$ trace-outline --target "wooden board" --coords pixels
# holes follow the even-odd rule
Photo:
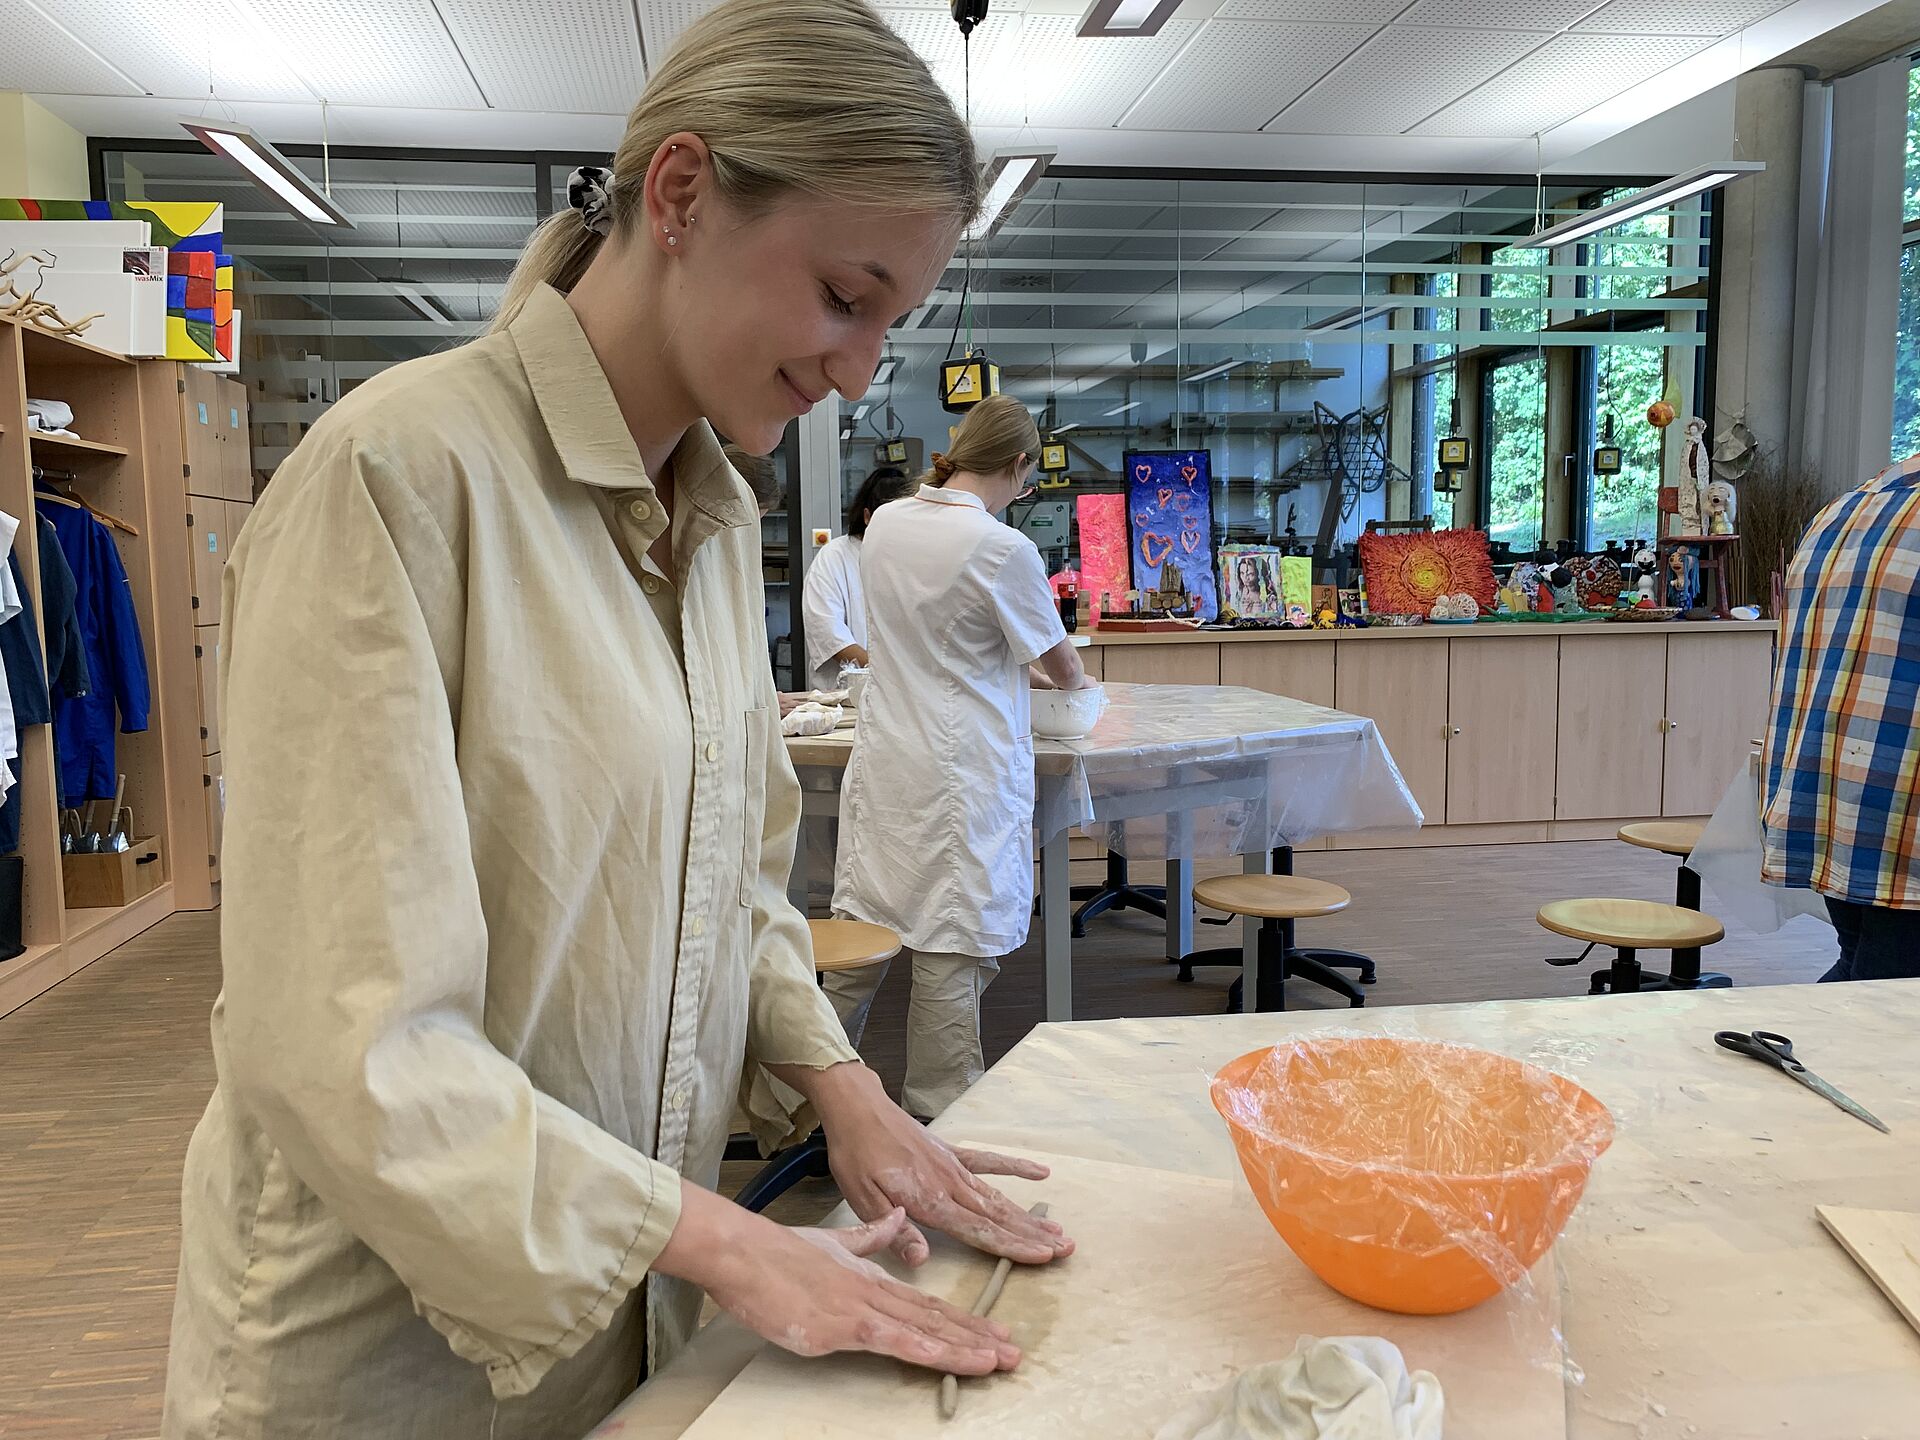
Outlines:
[[[1554,817],[1564,820],[1658,813],[1661,807],[1664,741],[1661,721],[1664,715],[1667,647],[1666,636],[1631,633],[1564,641],[1560,644],[1558,743]]]
[[[1815,1208],[1822,1224],[1882,1291],[1911,1326],[1920,1332],[1920,1213],[1845,1208],[1823,1205]]]
[[[1467,641],[1448,649],[1448,718],[1452,732],[1447,756],[1446,819],[1449,824],[1542,821],[1553,818],[1557,728],[1557,678],[1559,641],[1546,634],[1502,646],[1479,646]]]
[[[1019,1371],[962,1383],[958,1416],[940,1420],[935,1376],[868,1355],[805,1360],[768,1347],[753,1360],[688,1431],[685,1440],[872,1440],[1149,1435],[1193,1395],[1216,1388],[1250,1366],[1290,1354],[1299,1335],[1381,1335],[1399,1344],[1411,1367],[1434,1371],[1447,1394],[1447,1433],[1477,1440],[1563,1440],[1566,1400],[1558,1335],[1558,1282],[1551,1255],[1535,1270],[1530,1303],[1506,1296],[1455,1317],[1404,1317],[1361,1307],[1325,1287],[1284,1247],[1241,1180],[1210,1179],[1091,1160],[1036,1155],[1054,1169],[1046,1182],[1005,1181],[1004,1189],[1023,1206],[1043,1198],[1079,1244],[1074,1257],[1044,1269],[1015,1269],[995,1311],[1026,1351]],[[988,1259],[937,1238],[935,1253],[914,1282],[966,1306],[991,1268]]]

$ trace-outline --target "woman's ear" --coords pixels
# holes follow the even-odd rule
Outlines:
[[[668,254],[680,254],[697,230],[703,200],[710,195],[710,152],[701,137],[685,132],[668,137],[657,149],[645,177],[644,206],[648,239],[656,249]]]

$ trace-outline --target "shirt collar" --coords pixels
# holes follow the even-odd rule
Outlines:
[[[981,498],[969,492],[954,490],[931,485],[923,485],[918,494],[919,499],[939,504],[961,506],[969,506],[986,514],[986,506]]]
[[[570,306],[559,292],[544,284],[537,286],[508,328],[551,440],[569,479],[614,491],[654,488],[603,372]],[[757,521],[758,511],[743,480],[734,472],[710,426],[703,419],[691,427],[674,452],[676,501],[691,504],[722,526],[743,526]]]

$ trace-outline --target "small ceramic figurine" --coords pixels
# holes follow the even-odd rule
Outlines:
[[[1684,614],[1693,608],[1697,597],[1698,570],[1691,546],[1680,545],[1673,548],[1668,555],[1668,604]]]
[[[1737,500],[1734,486],[1726,480],[1714,479],[1706,487],[1705,507],[1707,519],[1707,533],[1711,535],[1732,535],[1736,533],[1735,516]]]
[[[1711,478],[1710,460],[1704,441],[1706,425],[1700,417],[1689,417],[1685,423],[1685,438],[1678,487],[1678,533],[1685,535],[1702,535],[1702,498]]]
[[[1323,606],[1317,613],[1314,620],[1314,627],[1318,629],[1329,630],[1336,628],[1337,618],[1337,613],[1332,606]]]
[[[1638,549],[1632,558],[1637,571],[1637,592],[1640,599],[1652,604],[1655,600],[1657,556],[1655,550],[1651,546]]]

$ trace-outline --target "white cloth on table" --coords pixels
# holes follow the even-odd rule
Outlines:
[[[1251,1368],[1224,1387],[1189,1404],[1156,1432],[1155,1440],[1442,1440],[1445,1401],[1438,1380],[1426,1371],[1410,1372],[1397,1345],[1376,1337],[1317,1338],[1302,1335],[1291,1357]]]
[[[868,628],[861,574],[862,540],[848,535],[831,539],[808,564],[803,594],[804,631],[814,688],[828,691],[839,687],[840,662],[832,658],[852,644],[867,649]]]
[[[1823,896],[1811,890],[1766,884],[1761,877],[1764,848],[1759,777],[1755,765],[1741,765],[1686,861],[1713,893],[1718,907],[1715,913],[1760,933],[1774,933],[1798,915],[1811,915],[1831,925]]]
[[[840,723],[844,713],[842,706],[808,701],[797,706],[781,718],[782,737],[813,737],[831,733]]]
[[[998,958],[1026,940],[1033,901],[1034,772],[1029,664],[1067,638],[1038,551],[1030,539],[991,516],[975,495],[929,486],[874,513],[861,553],[874,653],[844,787],[834,912],[892,929],[911,950]]]

